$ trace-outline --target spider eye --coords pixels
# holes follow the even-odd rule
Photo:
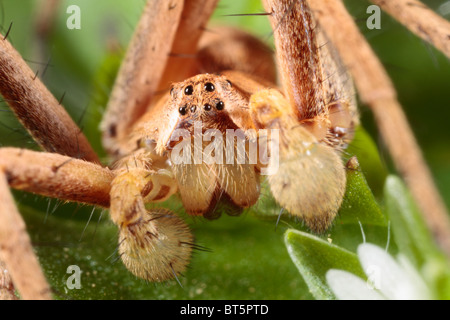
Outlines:
[[[204,110],[206,111],[210,111],[212,108],[213,107],[209,104],[205,104],[204,106]]]
[[[187,111],[187,107],[185,106],[179,108],[179,112],[181,115],[185,115]]]
[[[193,91],[193,87],[194,86],[190,85],[186,87],[184,91],[185,94],[188,95],[192,95],[194,90]]]
[[[214,84],[213,84],[209,82],[204,85],[204,90],[209,91],[207,92],[212,92],[216,89],[215,88]]]
[[[219,110],[223,110],[224,108],[224,102],[220,101],[216,104],[216,109]]]
[[[195,112],[197,108],[197,106],[193,105],[195,106],[191,106],[190,109],[191,113],[195,113]]]

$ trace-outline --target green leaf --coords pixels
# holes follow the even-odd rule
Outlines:
[[[338,221],[345,223],[357,223],[380,226],[387,226],[387,221],[369,187],[356,157],[352,157],[347,164],[347,186],[343,202],[340,209]]]
[[[326,272],[330,269],[339,269],[347,271],[359,276],[365,278],[364,273],[355,254],[321,239],[308,233],[302,232],[294,229],[290,229],[285,232],[285,243],[291,258],[306,282],[312,295],[317,299],[335,299],[327,284],[325,278]]]
[[[429,283],[433,284],[439,296],[445,299],[450,299],[450,263],[443,253],[438,249],[430,232],[428,229],[422,216],[405,185],[397,176],[392,175],[387,178],[385,188],[385,195],[386,209],[391,222],[395,241],[400,252],[406,255],[415,266],[423,271],[424,276]]]
[[[358,170],[362,172],[365,178],[372,191],[377,198],[383,196],[383,188],[387,174],[387,170],[382,162],[376,145],[371,137],[361,125],[355,129],[355,136],[346,151],[346,154],[357,157],[360,167]]]

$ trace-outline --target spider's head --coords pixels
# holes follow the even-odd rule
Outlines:
[[[224,76],[209,74],[201,74],[188,79],[179,83],[173,84],[170,93],[170,100],[169,104],[172,110],[171,119],[173,119],[172,132],[164,137],[166,148],[171,148],[176,145],[179,139],[181,129],[192,136],[194,133],[194,127],[201,127],[203,132],[209,129],[217,129],[224,133],[228,129],[236,129],[240,127],[240,124],[233,121],[236,112],[245,113],[244,109],[248,103],[248,98],[242,95],[240,91],[235,89],[230,81]]]
[[[230,82],[226,76],[202,74],[173,85],[168,102],[166,106],[170,121],[167,131],[162,134],[163,138],[157,143],[164,147],[171,162],[171,170],[176,181],[184,208],[189,215],[202,215],[210,219],[220,217],[220,211],[216,209],[221,207],[224,212],[233,215],[242,212],[241,208],[250,206],[257,201],[259,194],[259,177],[254,165],[248,162],[239,162],[236,140],[245,141],[246,137],[243,131],[247,130],[251,120],[248,110],[249,94]],[[231,141],[227,139],[230,131],[236,134]],[[234,159],[229,158],[230,153]]]

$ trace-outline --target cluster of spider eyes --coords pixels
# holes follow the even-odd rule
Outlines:
[[[204,90],[208,92],[212,92],[216,89],[213,83],[207,82],[204,86]],[[184,90],[184,94],[187,95],[192,95],[194,91],[194,89],[192,85],[188,85]],[[224,102],[222,101],[218,101],[215,106],[216,109],[220,111],[224,109]],[[188,108],[187,106],[183,106],[179,108],[179,113],[184,116],[187,112]],[[207,103],[203,106],[204,111],[208,111],[212,110],[213,106],[211,104]],[[194,105],[190,107],[191,114],[192,113],[193,113],[197,110],[197,106]]]

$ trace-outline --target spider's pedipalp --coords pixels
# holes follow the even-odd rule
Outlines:
[[[265,128],[279,131],[279,140],[275,142],[277,146],[276,150],[271,148],[271,160],[268,165],[268,180],[271,191],[276,201],[292,215],[301,217],[309,228],[316,233],[322,233],[330,226],[340,207],[344,195],[346,183],[346,176],[344,167],[338,151],[325,143],[320,143],[316,136],[306,127],[298,123],[286,99],[281,93],[273,89],[259,91],[250,98],[250,110],[256,123]]]
[[[111,185],[111,205],[110,212],[112,221],[119,227],[119,254],[125,266],[135,275],[150,281],[162,281],[170,279],[184,271],[189,262],[192,250],[193,236],[185,222],[181,219],[166,209],[156,209],[148,210],[144,204],[151,202],[158,202],[166,200],[178,190],[172,173],[164,167],[165,163],[160,157],[151,152],[141,149],[134,154],[120,161],[117,165],[117,174]]]
[[[164,208],[155,210],[147,211],[141,219],[133,224],[120,228],[119,243],[119,254],[125,266],[135,275],[146,280],[151,281],[159,282],[171,279],[185,271],[188,264],[189,264],[193,248],[193,236],[187,225],[183,220]]]

